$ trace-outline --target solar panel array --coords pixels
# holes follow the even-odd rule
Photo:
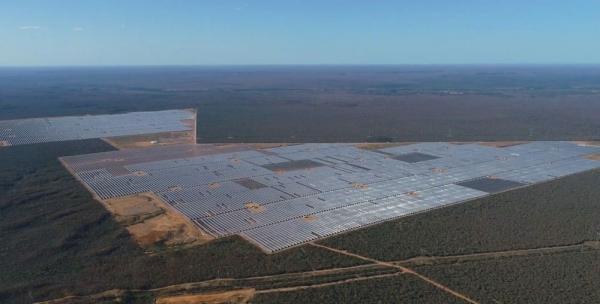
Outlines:
[[[482,197],[496,191],[487,192],[459,185],[479,185],[484,180],[502,179],[495,184],[508,188],[536,183],[575,173],[600,167],[600,161],[588,160],[585,155],[600,152],[600,147],[578,145],[570,142],[534,142],[501,148],[472,144],[438,143],[411,144],[371,151],[358,148],[351,144],[304,144],[257,150],[251,150],[186,157],[167,159],[163,154],[161,160],[134,163],[126,159],[134,157],[131,151],[117,151],[98,154],[99,160],[122,160],[123,167],[115,171],[114,162],[92,161],[96,166],[80,165],[81,157],[68,157],[63,159],[79,178],[102,199],[115,198],[151,190],[207,232],[217,237],[235,234],[241,235],[269,253],[289,248],[303,243],[372,224]],[[305,167],[291,164],[312,164]],[[464,183],[472,180],[479,181],[474,183]],[[85,156],[88,161],[94,157]]]
[[[85,139],[160,133],[165,132],[190,131],[194,129],[184,122],[195,118],[195,112],[187,110],[167,110],[165,111],[143,112],[133,112],[124,114],[75,116],[46,118],[37,118],[0,121],[0,142],[5,146]]]

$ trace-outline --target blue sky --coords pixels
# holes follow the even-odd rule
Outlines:
[[[501,1],[431,0],[392,1],[312,0],[295,1],[159,0],[96,0],[1,0],[0,5],[0,66],[43,65],[111,65],[232,64],[405,64],[600,63],[600,1],[506,0]]]

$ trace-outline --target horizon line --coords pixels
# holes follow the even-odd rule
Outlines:
[[[13,68],[69,68],[152,68],[187,67],[359,67],[380,66],[380,67],[391,66],[458,66],[535,66],[600,66],[600,62],[596,63],[382,63],[363,63],[359,64],[353,63],[313,63],[301,64],[291,63],[239,64],[96,64],[76,64],[54,65],[0,65],[0,69]]]

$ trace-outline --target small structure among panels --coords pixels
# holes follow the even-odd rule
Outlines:
[[[106,115],[95,115],[24,119],[0,121],[0,147],[18,145],[50,142],[112,137],[187,131],[195,131],[195,123],[196,115],[195,110],[167,110],[165,111],[143,112],[134,112],[122,114]]]
[[[458,203],[496,193],[600,167],[600,161],[586,157],[600,152],[600,147],[581,145],[569,142],[533,142],[503,147],[497,147],[475,143],[459,144],[438,142],[401,145],[375,150],[362,149],[352,144],[302,144],[260,149],[245,145],[232,146],[182,145],[153,148],[135,151],[126,150],[62,158],[63,164],[101,200],[151,191],[206,232],[217,238],[235,234],[242,236],[269,253],[280,251],[303,243],[381,222]]]

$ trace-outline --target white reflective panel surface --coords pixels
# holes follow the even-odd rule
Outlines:
[[[159,149],[138,152],[161,156],[159,161],[133,154],[130,150],[97,154],[104,159],[121,159],[124,164],[88,161],[94,156],[67,157],[63,159],[80,179],[102,199],[119,197],[147,191],[152,191],[208,232],[218,237],[238,234],[250,240],[267,252],[275,252],[310,241],[381,222],[462,202],[491,194],[456,184],[462,182],[482,178],[507,180],[527,185],[600,167],[600,161],[586,159],[587,154],[600,153],[600,147],[578,145],[570,142],[533,142],[502,148],[491,147],[478,144],[418,143],[372,151],[360,149],[351,144],[301,144],[261,150],[248,149],[241,151],[189,157],[170,157]],[[268,165],[296,160],[311,160],[324,166],[288,171],[270,171]],[[410,162],[398,160],[393,157],[409,153],[428,154],[437,158],[421,157],[422,161]],[[252,189],[234,181],[242,178],[261,183],[264,187]]]

